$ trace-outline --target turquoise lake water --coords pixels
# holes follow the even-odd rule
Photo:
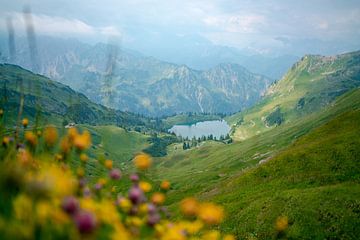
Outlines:
[[[181,136],[184,138],[188,137],[190,139],[194,137],[198,138],[204,136],[208,136],[211,134],[218,139],[219,139],[222,134],[224,136],[229,133],[230,129],[230,126],[223,120],[217,120],[215,121],[205,121],[190,125],[175,125],[170,129],[167,131],[175,133],[177,136]]]

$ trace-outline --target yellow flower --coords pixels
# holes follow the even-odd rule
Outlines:
[[[35,146],[36,146],[37,142],[37,138],[35,134],[32,132],[31,131],[27,131],[26,133],[25,131],[25,138],[27,142],[29,142],[30,145]]]
[[[223,239],[224,240],[235,240],[235,236],[231,234],[228,234],[224,236]]]
[[[98,183],[102,186],[104,186],[107,182],[108,181],[104,178],[100,178],[99,180],[98,178]]]
[[[83,168],[79,167],[78,169],[77,167],[77,176],[81,178],[82,176],[83,178],[85,174],[85,170]]]
[[[198,215],[201,220],[210,225],[215,224],[219,224],[223,219],[224,215],[223,208],[212,203],[204,203],[200,205]]]
[[[113,232],[111,236],[111,239],[114,240],[129,240],[133,238],[130,238],[129,234],[125,228],[121,223],[114,223],[113,226]]]
[[[49,203],[45,201],[41,201],[36,204],[36,215],[37,219],[40,223],[41,224],[45,224],[50,216],[53,210],[53,208]]]
[[[90,147],[91,143],[91,136],[89,132],[87,131],[85,131],[81,134],[79,134],[75,135],[74,142],[75,147],[79,150],[84,150]]]
[[[139,184],[140,189],[141,189],[145,192],[150,192],[152,188],[152,185],[149,183],[144,181],[140,181]]]
[[[104,166],[108,169],[111,170],[113,166],[113,164],[112,160],[105,160]]]
[[[130,200],[126,198],[120,198],[118,201],[118,203],[121,209],[125,212],[131,211],[130,210],[132,206],[132,204]]]
[[[27,150],[23,149],[21,151],[20,149],[17,155],[17,158],[20,163],[24,165],[28,165],[33,160],[31,155]]]
[[[219,240],[221,235],[219,231],[215,230],[210,230],[212,231],[208,231],[203,234],[202,239],[205,240]]]
[[[60,154],[56,154],[55,156],[55,160],[59,161],[63,160],[63,156]]]
[[[281,232],[285,231],[288,227],[288,218],[285,216],[279,216],[276,221],[275,226],[276,231]]]
[[[194,198],[186,198],[182,200],[180,204],[180,208],[183,214],[187,216],[195,216],[197,214],[199,205],[196,199]]]
[[[55,145],[58,138],[58,134],[57,129],[53,126],[47,126],[45,129],[43,134],[44,136],[45,141],[48,146],[53,146]]]
[[[10,138],[8,136],[5,136],[4,138],[3,136],[2,143],[5,147],[6,146],[10,143]]]
[[[21,194],[17,196],[13,203],[13,208],[15,213],[15,217],[19,220],[30,220],[33,218],[32,213],[33,205],[32,201],[27,195]]]
[[[134,161],[135,165],[138,169],[142,170],[145,170],[149,168],[151,164],[151,159],[149,155],[142,153],[138,155],[134,158]]]
[[[66,137],[62,138],[62,139],[60,143],[60,147],[61,151],[65,154],[68,154],[70,152],[71,148],[71,144],[68,138]]]
[[[89,157],[86,155],[88,154],[82,153],[80,155],[80,160],[85,163],[86,162],[88,161]]]
[[[154,204],[158,205],[162,205],[164,203],[165,199],[165,195],[163,193],[157,192],[153,194],[151,198],[151,200]]]
[[[28,126],[29,122],[29,120],[27,118],[23,118],[25,119],[22,119],[22,123],[23,127],[27,128],[26,127]]]
[[[161,184],[161,186],[160,184],[161,189],[165,190],[169,190],[170,188],[170,182],[166,180],[164,180]]]
[[[73,128],[69,128],[68,131],[68,136],[70,141],[73,141],[76,137],[78,134],[78,132],[76,128],[72,127]]]

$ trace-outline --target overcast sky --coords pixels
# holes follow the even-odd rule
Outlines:
[[[153,36],[166,42],[168,36],[200,36],[216,44],[236,47],[241,49],[248,48],[263,52],[279,49],[290,44],[302,44],[307,45],[327,43],[328,47],[336,49],[341,45],[341,50],[355,50],[360,47],[360,0],[304,0],[300,1],[292,0],[125,0],[65,0],[61,1],[47,0],[26,1],[22,0],[0,0],[0,30],[4,31],[6,27],[6,18],[11,17],[15,26],[16,34],[21,35],[24,26],[22,12],[23,6],[30,5],[36,32],[40,34],[79,38],[84,41],[104,41],[110,36],[118,36],[125,44],[144,43]]]

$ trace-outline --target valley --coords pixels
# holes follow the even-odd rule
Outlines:
[[[220,114],[210,108],[204,111],[205,104],[196,103],[189,108],[195,111],[189,113],[185,107],[178,115],[175,111],[159,111],[160,115],[148,116],[135,107],[128,107],[138,113],[119,110],[94,102],[91,95],[77,92],[60,82],[73,82],[76,77],[57,82],[12,64],[0,64],[1,109],[6,113],[1,123],[7,134],[16,130],[14,126],[19,125],[17,114],[22,98],[24,102],[22,117],[30,120],[29,130],[34,129],[43,130],[42,125],[53,124],[61,136],[68,134],[65,126],[71,123],[82,132],[87,131],[93,141],[87,152],[86,166],[80,161],[73,161],[68,165],[77,173],[83,167],[89,182],[98,186],[97,178],[106,178],[109,169],[104,162],[111,159],[111,167],[121,170],[124,180],[112,183],[112,194],[126,195],[131,182],[128,178],[135,170],[132,159],[142,152],[152,155],[153,167],[141,173],[143,179],[155,186],[165,179],[171,183],[165,204],[174,214],[170,219],[179,219],[181,214],[178,206],[182,199],[193,196],[204,202],[210,201],[223,206],[228,217],[217,228],[223,233],[233,234],[239,239],[272,239],[276,238],[301,239],[305,236],[310,239],[355,239],[359,234],[359,189],[360,172],[358,161],[359,156],[360,82],[360,51],[330,57],[310,55],[305,56],[290,69],[281,80],[273,82],[263,76],[251,74],[241,67],[233,64],[225,64],[206,72],[195,71],[184,66],[158,64],[158,71],[167,71],[170,77],[160,80],[144,80],[143,88],[159,94],[160,86],[167,91],[163,99],[171,99],[175,90],[193,92],[202,87],[189,80],[194,78],[196,83],[205,81],[202,77],[206,76],[206,85],[217,85],[224,95],[207,92],[214,97],[205,101],[211,108],[219,104],[224,111]],[[171,127],[189,125],[185,128],[193,128],[203,124],[223,123],[227,130],[220,135],[229,135],[231,141],[205,136],[205,140],[198,134],[193,140],[190,135],[176,136],[168,132]],[[95,84],[87,79],[80,78],[75,84],[90,91],[99,90],[98,84],[90,87],[84,83]],[[274,225],[280,215],[287,218],[287,228],[281,231],[275,230]],[[208,125],[209,135],[215,135],[220,125]],[[237,102],[235,107],[224,108],[223,100]],[[137,88],[124,90],[133,96],[141,91]],[[142,58],[144,70],[151,63]],[[253,97],[247,96],[250,88],[256,93]],[[229,113],[247,106],[245,110],[233,114]],[[247,93],[230,92],[234,89],[240,89]],[[101,96],[100,92],[93,92],[94,96]],[[167,112],[174,115],[163,117]],[[186,100],[181,100],[180,104],[186,104]],[[247,104],[244,98],[251,101]],[[119,76],[126,75],[123,71]],[[138,75],[130,77],[136,79]]]

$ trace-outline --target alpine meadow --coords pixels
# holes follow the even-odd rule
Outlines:
[[[247,0],[178,0],[92,1],[0,0],[0,186],[0,239],[147,240],[214,240],[311,239],[360,239],[360,1],[306,0],[300,2],[268,0],[251,1]]]

